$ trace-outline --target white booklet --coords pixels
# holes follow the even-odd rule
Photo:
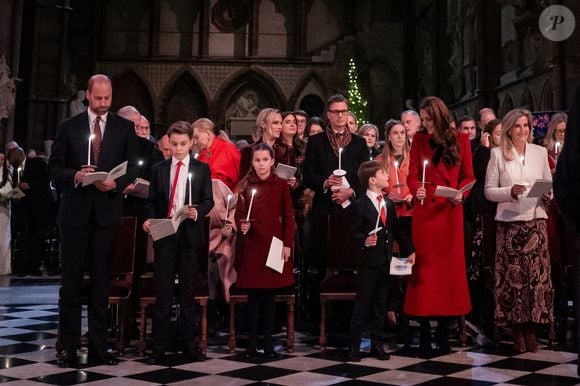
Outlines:
[[[130,193],[128,194],[141,198],[148,198],[149,194],[149,185],[150,185],[149,181],[148,181],[144,179],[138,178],[134,181],[135,187],[134,185],[134,190]]]
[[[98,181],[114,180],[126,174],[128,161],[124,161],[124,162],[115,167],[109,172],[99,172],[89,173],[84,177],[83,182],[83,187],[88,185],[93,184]]]
[[[439,197],[450,198],[454,198],[456,197],[458,193],[463,193],[468,190],[471,189],[476,182],[476,180],[474,180],[460,189],[455,189],[450,187],[442,186],[437,186],[435,193],[435,196]]]
[[[186,210],[189,206],[184,206],[178,211],[169,219],[150,219],[150,227],[149,232],[153,240],[156,241],[160,239],[171,235],[176,233],[178,229],[181,224],[187,217]]]
[[[398,258],[393,256],[391,260],[390,267],[390,275],[397,276],[403,276],[412,274],[412,264],[408,263],[408,258]]]
[[[274,236],[273,236],[268,255],[266,263],[266,266],[282,274],[284,268],[283,249],[283,241]]]
[[[20,199],[26,196],[26,194],[19,188],[15,188],[10,191],[6,193],[6,196],[11,199]]]
[[[552,182],[551,180],[541,179],[537,179],[534,183],[527,195],[526,197],[529,198],[536,198],[540,197],[544,194],[549,192],[552,188]]]
[[[281,163],[278,163],[278,164],[275,169],[275,174],[279,177],[287,180],[291,177],[295,176],[295,174],[297,170],[297,168],[292,166]]]

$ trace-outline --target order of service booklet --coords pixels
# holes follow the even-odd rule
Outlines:
[[[98,181],[114,180],[126,174],[128,161],[124,161],[124,162],[115,167],[109,172],[104,172],[104,171],[89,173],[84,177],[83,182],[83,187],[88,185],[93,184]]]

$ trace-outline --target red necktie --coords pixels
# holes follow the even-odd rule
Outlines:
[[[377,199],[379,203],[380,213],[380,217],[382,222],[386,227],[386,209],[384,204],[383,203],[383,196],[378,194]]]
[[[100,127],[100,123],[101,117],[97,116],[95,120],[94,128],[93,133],[94,137],[92,141],[94,163],[98,165],[99,156],[100,152],[100,148],[102,140],[102,135]]]
[[[171,212],[173,208],[174,204],[175,192],[176,192],[177,184],[181,167],[183,164],[180,160],[177,164],[177,167],[175,173],[171,191],[168,209],[167,215],[167,219],[171,217]]]

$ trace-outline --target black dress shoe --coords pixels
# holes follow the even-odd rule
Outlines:
[[[280,356],[276,351],[272,350],[265,350],[264,353],[265,358],[270,360],[279,359],[280,357]]]
[[[76,350],[63,350],[59,356],[57,360],[57,363],[58,367],[62,368],[71,367],[76,367],[78,364],[78,359],[77,355]]]
[[[118,364],[119,362],[118,358],[106,351],[89,351],[88,360],[91,364],[114,366]]]
[[[246,359],[250,359],[256,357],[258,354],[257,350],[254,348],[247,348],[242,355]]]
[[[146,359],[145,363],[149,365],[160,365],[163,360],[165,355],[163,351],[153,351]]]
[[[383,342],[381,341],[374,341],[372,342],[371,343],[371,347],[370,354],[375,357],[379,360],[389,360],[390,358],[390,354],[386,353],[383,346]]]
[[[190,362],[201,362],[207,360],[207,359],[206,355],[200,350],[202,349],[194,349],[184,350],[182,354],[184,358],[185,359]]]

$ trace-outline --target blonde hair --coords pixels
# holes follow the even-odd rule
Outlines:
[[[532,143],[533,135],[533,119],[530,111],[526,109],[518,108],[508,112],[501,121],[502,127],[500,143],[501,152],[506,160],[513,160],[514,156],[513,152],[514,144],[509,131],[515,126],[517,121],[520,117],[525,116],[527,119],[530,130],[527,140],[528,143]]]
[[[555,130],[557,126],[561,123],[567,123],[568,119],[568,115],[564,112],[560,112],[553,115],[550,120],[548,124],[548,130],[545,141],[546,146],[549,151],[553,151],[555,144],[557,141],[555,137],[556,132]],[[564,144],[562,143],[559,145],[561,146]]]
[[[357,134],[362,137],[366,132],[370,130],[374,130],[375,132],[376,139],[374,148],[378,148],[379,146],[379,133],[378,129],[376,125],[370,123],[366,123],[359,128]]]
[[[264,130],[264,126],[267,126],[272,116],[281,112],[277,109],[273,108],[263,108],[259,113],[256,119],[256,124],[258,128],[262,130],[262,133]]]
[[[195,129],[196,128],[200,131],[211,133],[211,134],[216,135],[215,130],[214,132],[215,126],[215,124],[210,119],[206,118],[200,118],[198,119],[192,123],[192,127]]]

